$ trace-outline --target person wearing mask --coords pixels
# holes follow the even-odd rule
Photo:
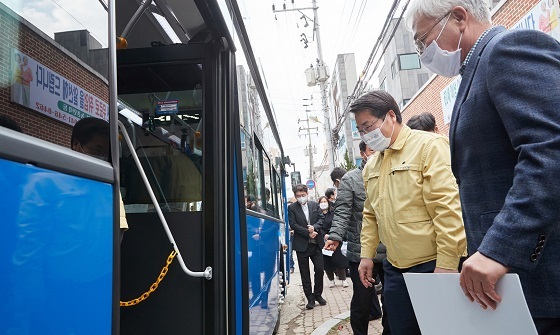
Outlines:
[[[329,188],[325,191],[325,195],[330,203],[334,205],[334,204],[336,200],[336,188]]]
[[[339,185],[338,191],[339,195],[335,204],[333,221],[328,239],[325,244],[325,250],[338,250],[346,236],[348,243],[347,258],[353,286],[353,294],[350,306],[350,324],[355,335],[367,334],[369,321],[383,316],[382,322],[384,335],[390,334],[389,326],[387,322],[387,313],[383,312],[376,294],[374,287],[365,287],[360,280],[358,270],[361,246],[360,241],[360,233],[362,229],[362,214],[364,202],[366,197],[365,192],[362,171],[368,160],[374,153],[362,140],[359,145],[362,162],[359,167],[341,176],[331,173],[331,179]],[[382,261],[386,250],[380,242],[378,249],[377,257]],[[377,266],[374,270],[378,271],[381,267]],[[382,279],[382,271],[379,271]]]
[[[80,119],[74,126],[72,132],[70,145],[72,150],[76,151],[101,160],[109,161],[110,153],[110,147],[109,124],[104,120],[93,117]],[[121,196],[120,199],[120,239],[122,242],[123,234],[128,228],[128,224],[126,219],[124,205]]]
[[[324,245],[323,232],[323,222],[324,218],[317,202],[312,201],[308,201],[308,189],[306,185],[300,184],[294,186],[293,191],[297,200],[298,201],[288,206],[288,217],[290,228],[294,231],[293,244],[293,248],[296,252],[303,289],[308,302],[305,309],[313,309],[316,301],[321,305],[326,305],[327,301],[322,297],[324,266],[322,251],[321,250]],[[312,289],[309,263],[310,259],[314,266],[314,288]]]
[[[560,43],[549,35],[536,30],[493,27],[486,0],[458,0],[453,2],[436,0],[416,0],[410,4],[406,18],[408,25],[414,33],[414,40],[422,63],[430,70],[445,77],[462,76],[450,124],[451,167],[459,185],[463,214],[468,240],[469,257],[463,264],[459,284],[469,301],[475,301],[484,309],[495,309],[502,298],[495,290],[495,283],[509,271],[519,275],[525,298],[539,334],[560,334],[560,271],[558,265],[558,256],[560,252],[560,183],[557,176],[560,171],[560,115],[557,108],[560,103]]]
[[[358,131],[365,143],[376,152],[368,161],[363,171],[366,194],[364,205],[361,239],[361,258],[359,268],[360,279],[366,288],[374,284],[372,276],[376,251],[380,239],[387,248],[387,257],[383,262],[385,303],[391,334],[410,335],[421,334],[404,280],[403,273],[457,273],[460,258],[466,249],[466,239],[461,213],[458,188],[450,168],[450,156],[448,139],[437,134],[423,131],[414,131],[402,123],[402,117],[397,103],[391,95],[381,89],[361,95],[350,107],[350,112],[354,113]]]
[[[339,280],[342,287],[347,287],[349,286],[346,280],[346,272],[347,262],[346,257],[341,253],[341,248],[337,248],[331,255],[325,254],[323,255],[325,272],[328,278],[330,288],[335,287],[335,273]],[[321,196],[318,200],[319,206],[323,214],[324,218],[323,230],[325,234],[324,236],[325,242],[328,238],[331,227],[334,213],[334,207],[333,205],[326,196]]]
[[[413,129],[431,132],[437,133],[439,132],[434,115],[428,112],[424,112],[417,115],[412,116],[407,122],[407,126]]]

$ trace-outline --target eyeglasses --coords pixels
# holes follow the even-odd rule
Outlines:
[[[365,127],[361,130],[358,130],[359,135],[362,136],[370,132],[372,130],[370,130],[379,120],[383,120],[384,121],[387,115],[387,113],[382,119],[380,118],[370,125],[369,125]]]
[[[428,31],[418,38],[417,37],[414,41],[416,50],[419,55],[421,55],[425,50],[426,49],[425,40],[426,39],[428,34],[445,18],[452,12],[450,11],[449,11],[434,24]]]

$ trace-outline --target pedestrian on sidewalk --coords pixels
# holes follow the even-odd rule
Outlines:
[[[330,187],[332,188],[329,188],[325,191],[325,195],[328,199],[330,203],[331,203],[333,207],[336,200],[336,188]]]
[[[459,0],[453,1],[423,0],[411,2],[407,14],[408,26],[413,30],[418,53],[424,66],[436,73],[448,77],[458,75],[462,76],[450,124],[450,135],[452,158],[451,166],[459,186],[468,241],[469,257],[463,264],[459,283],[468,299],[479,303],[481,307],[494,309],[502,298],[495,291],[495,283],[509,271],[518,273],[527,303],[539,334],[560,334],[560,271],[558,265],[560,250],[560,181],[558,177],[560,170],[560,114],[557,109],[560,104],[560,42],[549,35],[537,30],[493,27],[486,0]]]
[[[304,293],[308,301],[305,309],[313,309],[316,301],[321,305],[326,305],[327,301],[322,297],[323,287],[324,265],[322,251],[324,245],[323,232],[323,222],[324,218],[317,202],[312,201],[308,201],[308,187],[302,184],[294,185],[293,191],[297,200],[298,201],[288,206],[288,215],[290,228],[294,231],[293,244],[293,248],[296,252],[301,279]],[[309,262],[311,260],[314,266],[314,288],[312,289]]]
[[[341,248],[337,248],[331,255],[324,254],[323,256],[325,272],[328,278],[330,288],[335,287],[335,273],[339,280],[342,287],[347,287],[349,286],[346,280],[346,272],[347,262],[346,257],[341,253]],[[326,242],[328,238],[331,227],[334,214],[334,207],[330,202],[326,196],[321,196],[318,200],[319,205],[324,216],[324,220],[323,229],[325,233],[324,238]]]
[[[377,246],[380,240],[387,246],[387,257],[383,262],[385,304],[392,335],[421,335],[420,331],[404,280],[403,273],[457,273],[460,258],[466,249],[466,240],[457,185],[449,167],[451,163],[448,139],[438,134],[422,131],[414,131],[402,123],[402,117],[397,103],[391,95],[379,89],[363,95],[351,105],[350,110],[355,115],[358,131],[368,146],[377,152],[369,158],[363,173],[366,191],[361,236],[361,259],[359,269],[360,279],[365,287],[371,287],[375,281],[372,277]]]
[[[336,168],[331,174],[331,179],[338,188],[338,195],[335,205],[333,221],[328,239],[325,244],[325,250],[339,250],[342,243],[346,237],[348,243],[347,256],[353,287],[353,294],[350,306],[350,324],[355,335],[366,335],[368,331],[368,324],[371,319],[378,319],[383,315],[383,335],[391,334],[386,319],[386,313],[382,311],[374,287],[364,287],[360,281],[358,270],[361,246],[360,241],[360,234],[362,227],[362,214],[364,202],[366,198],[362,174],[362,170],[368,159],[374,152],[362,141],[359,146],[362,163],[359,167],[345,174],[335,173]]]

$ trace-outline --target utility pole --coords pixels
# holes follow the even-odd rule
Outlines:
[[[332,132],[330,124],[328,104],[327,102],[326,81],[328,78],[327,68],[325,64],[324,65],[322,50],[318,17],[318,11],[317,0],[312,0],[312,7],[308,7],[287,9],[284,3],[282,10],[276,10],[273,4],[273,12],[276,13],[292,11],[297,11],[303,14],[302,18],[309,18],[300,11],[312,9],[314,17],[312,20],[313,22],[313,29],[316,36],[317,44],[317,56],[318,54],[317,63],[316,76],[320,86],[322,107],[324,118],[324,128],[327,144],[327,154],[329,165],[332,170],[335,167],[333,142],[332,137]],[[307,40],[303,35],[301,40],[305,43],[305,47],[307,47]],[[308,86],[314,86],[316,83],[310,84],[308,81]]]
[[[298,130],[299,132],[303,132],[303,134],[299,134],[299,136],[307,136],[309,141],[308,147],[304,148],[304,154],[309,156],[309,179],[310,179],[316,182],[315,178],[313,153],[314,155],[316,148],[313,147],[311,137],[312,133],[310,132],[313,130],[318,131],[319,127],[310,127],[310,121],[309,116],[310,110],[306,110],[306,119],[298,119],[298,124],[302,123],[306,124],[306,127],[300,127]],[[315,195],[317,196],[316,186],[315,188]],[[318,135],[318,133],[314,133],[314,135]]]
[[[334,152],[331,129],[330,124],[329,111],[327,102],[326,83],[326,78],[322,81],[319,75],[319,83],[320,85],[323,113],[325,121],[324,122],[324,127],[327,144],[327,153],[329,165],[331,170],[335,168],[334,156]],[[312,0],[312,4],[314,15],[314,28],[316,36],[317,41],[318,65],[318,72],[322,68],[326,69],[323,59],[319,25],[318,16],[318,9],[316,0]]]

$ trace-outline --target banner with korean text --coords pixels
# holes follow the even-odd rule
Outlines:
[[[11,101],[29,108],[54,119],[73,125],[80,119],[88,117],[95,117],[108,120],[108,104],[96,96],[18,50],[12,49],[11,58],[12,72]]]

